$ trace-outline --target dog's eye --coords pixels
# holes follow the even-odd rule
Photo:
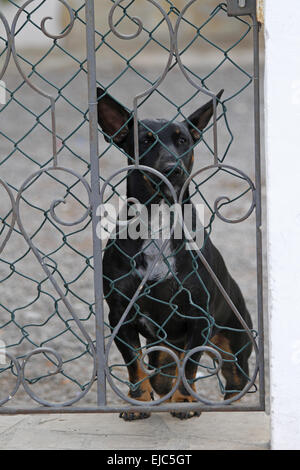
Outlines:
[[[188,140],[184,137],[180,137],[178,140],[178,144],[185,144],[187,141]]]
[[[150,132],[149,131],[145,137],[144,136],[143,143],[145,145],[149,145],[154,142],[154,137],[152,133]]]

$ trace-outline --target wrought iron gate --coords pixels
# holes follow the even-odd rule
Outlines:
[[[190,0],[180,9],[176,0],[108,0],[98,13],[104,16],[106,3],[108,28],[99,31],[94,0],[74,1],[56,0],[69,18],[63,30],[56,34],[49,32],[49,16],[37,22],[34,15],[47,4],[47,0],[30,0],[19,2],[7,0],[13,10],[12,21],[8,21],[1,6],[0,17],[3,33],[0,38],[0,79],[6,87],[6,101],[0,106],[0,181],[3,192],[1,210],[1,261],[0,378],[3,382],[0,413],[99,412],[140,412],[251,411],[264,409],[264,379],[262,273],[259,60],[259,24],[256,20],[256,0],[217,2],[206,0]],[[168,186],[175,202],[177,197],[167,176],[143,164],[139,143],[139,113],[156,92],[160,102],[175,108],[170,123],[187,117],[183,109],[196,99],[213,99],[213,122],[199,137],[210,159],[210,163],[198,167],[186,182],[195,186],[191,197],[199,196],[209,214],[206,230],[210,234],[217,218],[226,228],[226,238],[231,236],[230,228],[249,221],[255,227],[256,255],[256,294],[254,328],[245,321],[200,249],[186,252],[192,259],[195,273],[202,264],[239,323],[237,328],[223,327],[238,334],[246,334],[253,351],[250,372],[242,371],[246,379],[242,389],[232,390],[229,398],[223,399],[227,391],[220,371],[226,363],[239,367],[238,356],[242,351],[231,352],[211,342],[211,330],[216,326],[208,305],[201,315],[207,324],[203,341],[191,351],[169,346],[165,327],[174,317],[189,318],[188,314],[178,311],[175,299],[182,286],[178,281],[176,293],[169,302],[171,313],[164,325],[154,323],[156,340],[140,346],[134,351],[143,371],[140,383],[128,383],[127,365],[114,353],[114,344],[123,325],[131,321],[131,309],[135,317],[149,321],[148,315],[140,309],[138,302],[142,295],[151,296],[148,283],[153,267],[167,258],[164,243],[159,249],[151,265],[140,278],[139,287],[127,301],[127,306],[116,325],[110,325],[107,318],[106,298],[119,293],[116,279],[110,279],[110,292],[104,296],[102,257],[110,242],[105,247],[99,236],[99,225],[105,216],[99,209],[113,197],[121,195],[129,171],[140,170],[157,192],[163,182]],[[129,107],[133,112],[134,140],[134,157],[119,148],[113,135],[108,135],[98,125],[98,105],[97,86],[110,96],[127,72],[144,80],[147,88],[137,94],[133,82]],[[230,105],[246,90],[252,90],[254,116],[248,109],[243,115],[247,122],[253,121],[254,147],[239,157],[254,163],[254,180],[229,160],[236,129],[230,127]],[[17,39],[28,25],[50,40],[51,45],[41,57],[30,60],[18,50]],[[226,62],[243,78],[243,83],[221,100],[207,83]],[[150,45],[154,43],[167,58],[157,79],[147,77],[133,62]],[[222,196],[209,203],[202,189],[220,173],[246,185],[232,197]],[[172,378],[172,388],[164,395],[142,403],[134,393],[150,375]],[[202,49],[198,48],[197,72],[183,60],[199,38],[223,57],[201,77],[198,72],[205,60]],[[216,44],[206,36],[205,27],[219,18],[225,29],[226,20],[239,23],[238,37],[229,45]],[[180,101],[160,89],[174,70],[183,77],[191,94]],[[70,77],[59,69],[50,70],[51,79],[38,69],[57,52],[64,57],[59,63],[63,69],[65,61],[73,64],[73,71]],[[247,71],[234,56],[234,50],[252,37],[252,70]],[[195,352],[208,353],[212,356],[208,364],[198,359],[198,371],[192,382],[186,378],[185,367]],[[177,372],[170,373],[170,362],[155,367],[143,363],[152,351],[167,354]],[[86,39],[86,53],[79,57],[70,46],[76,27]],[[250,196],[250,204],[245,213],[233,219],[232,212],[222,212],[246,196]],[[139,2],[154,17],[160,16],[152,28],[134,13]],[[197,26],[189,17],[190,9],[201,3],[211,8],[206,18],[197,18]],[[192,399],[187,403],[171,401],[182,380]],[[107,74],[113,54],[124,64],[108,81]],[[236,246],[232,253],[233,263],[248,262],[249,256]],[[212,378],[219,399],[204,395],[205,382]],[[87,84],[88,96],[81,87],[70,98],[68,90],[79,78]],[[193,31],[183,48],[180,44],[182,24]],[[218,135],[221,123],[227,134],[222,150]],[[136,44],[136,50],[120,51],[121,42]],[[123,22],[136,30],[128,34],[121,32]],[[69,107],[61,125],[60,105]],[[59,188],[54,200],[48,195],[54,184]],[[162,40],[155,34],[164,26],[167,32]],[[79,122],[68,127],[70,115],[75,115]],[[116,160],[114,170],[108,165],[106,157]],[[162,104],[152,111],[160,119]],[[42,372],[34,364],[35,360],[42,360]],[[19,80],[9,70],[15,64]],[[210,297],[203,280],[199,277],[199,283]],[[129,277],[136,269],[134,257]],[[255,401],[247,402],[248,394],[255,396]],[[65,261],[68,265],[66,273],[61,266]],[[177,276],[170,265],[168,274]],[[45,150],[45,140],[52,148]],[[143,34],[146,42],[138,42]],[[38,103],[30,101],[34,95]],[[96,58],[103,52],[101,61]]]

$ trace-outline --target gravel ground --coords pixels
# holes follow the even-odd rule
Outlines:
[[[86,347],[86,341],[66,308],[17,228],[1,255],[0,271],[1,307],[0,339],[7,345],[7,351],[17,357],[22,357],[38,346],[54,348],[64,360],[63,373],[48,377],[47,371],[55,369],[52,354],[46,358],[41,354],[32,357],[26,366],[26,377],[34,381],[30,386],[36,395],[51,402],[61,403],[80,396],[81,388],[90,381],[93,365]],[[57,207],[57,213],[64,221],[75,221],[85,212],[78,199],[87,205],[87,194],[82,184],[76,184],[76,179],[62,171],[55,171],[56,180],[45,174],[24,191],[20,209],[21,219],[27,234],[31,237],[52,271],[53,275],[85,329],[94,341],[95,337],[94,317],[92,310],[94,300],[91,225],[88,220],[69,227],[57,224],[47,212],[52,201],[64,197],[68,186],[75,184],[66,204]],[[13,101],[1,112],[1,130],[8,138],[0,137],[1,178],[18,190],[26,179],[51,159],[51,136],[45,127],[50,127],[49,112],[41,114],[48,107],[48,101],[36,94],[26,85],[18,88],[22,81],[14,67],[10,67],[5,77],[9,90],[16,90]],[[88,123],[82,118],[87,106],[86,75],[82,70],[63,90],[57,105],[57,133],[64,145],[59,154],[59,165],[86,175],[89,147],[88,136]],[[242,289],[255,326],[257,326],[255,228],[255,217],[253,213],[245,222],[237,224],[227,224],[217,219],[213,223],[212,239],[223,255],[230,270]],[[234,139],[225,161],[254,178],[253,121],[252,90],[250,85],[237,97],[227,103],[227,116]],[[247,83],[248,78],[228,61],[206,82],[212,91],[225,88],[224,99],[230,97]],[[218,196],[234,196],[240,194],[245,187],[239,179],[228,174],[220,178],[213,178],[202,187],[206,199],[212,205]],[[178,70],[174,69],[159,89],[179,106],[192,94],[192,90]],[[111,89],[112,94],[130,107],[134,95],[146,85],[134,72],[128,72]],[[43,73],[50,82],[59,86],[67,82],[77,70],[67,63],[54,59],[43,65]],[[108,150],[104,140],[99,137],[101,175],[105,178],[126,163],[124,157],[115,149]],[[155,93],[141,109],[140,116],[173,118],[175,108]],[[98,79],[106,86],[121,72],[115,65],[98,61]],[[196,57],[189,58],[195,72],[201,76],[207,76],[215,66],[214,57],[208,56],[201,61]],[[251,199],[248,194],[222,213],[230,219],[247,213]],[[220,400],[221,396],[215,379],[200,380],[201,392],[205,397]],[[1,375],[1,399],[12,391],[16,378],[4,368]],[[195,169],[212,162],[212,157],[203,143],[196,148]],[[223,156],[231,139],[223,118],[219,124],[219,153]],[[154,56],[139,64],[141,73],[161,74],[161,66]],[[9,403],[9,407],[32,406],[32,401],[21,386],[15,397]],[[115,371],[123,380],[127,377],[121,358],[113,346],[109,363],[121,364]],[[95,385],[79,403],[83,405],[96,405],[96,389]],[[199,95],[183,109],[187,115],[207,100]],[[1,188],[1,218],[8,212],[9,200]],[[248,52],[244,51],[239,60],[247,70],[252,71]],[[108,386],[108,403],[113,404],[122,402]],[[258,394],[248,394],[241,404],[258,403]],[[35,83],[50,94],[55,90],[35,77]],[[119,382],[119,387],[126,393],[127,387]],[[265,181],[263,172],[263,199],[265,194]],[[124,184],[117,187],[124,192]],[[211,132],[207,141],[212,143]],[[255,361],[253,356],[251,362],[252,369]],[[206,222],[210,214],[206,210]],[[30,114],[24,107],[31,109]]]

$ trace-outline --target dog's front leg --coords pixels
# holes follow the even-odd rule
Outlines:
[[[201,347],[201,332],[199,328],[195,326],[195,321],[191,321],[188,330],[189,331],[188,340],[185,347],[185,352],[181,352],[180,359],[182,362],[186,353],[200,345]],[[197,352],[190,357],[185,366],[185,376],[192,389],[196,392],[195,385],[195,380],[199,361],[201,356],[201,352]],[[177,389],[173,395],[171,401],[175,403],[194,402],[198,402],[190,393],[185,387],[182,381],[181,381]],[[199,417],[202,413],[198,411],[173,411],[171,415],[180,419],[188,419],[194,417]]]
[[[130,385],[130,389],[128,395],[131,398],[144,402],[150,402],[153,398],[153,394],[149,379],[141,364],[141,346],[138,333],[134,327],[130,325],[122,325],[115,339],[116,346],[121,354],[127,367]],[[120,413],[120,417],[127,421],[148,418],[151,413],[139,412],[129,412],[125,411]],[[111,321],[111,315],[110,317],[110,323],[112,327],[114,322]]]

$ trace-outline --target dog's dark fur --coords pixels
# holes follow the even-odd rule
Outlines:
[[[161,269],[145,285],[149,288],[138,299],[118,333],[116,344],[128,368],[130,383],[139,385],[130,389],[129,397],[148,402],[153,396],[153,390],[162,397],[171,391],[176,373],[174,361],[168,353],[155,351],[149,354],[149,362],[152,367],[161,368],[162,372],[149,379],[140,365],[141,347],[139,335],[145,336],[147,344],[160,344],[174,350],[182,361],[185,352],[204,344],[209,324],[204,313],[208,309],[215,322],[208,345],[213,345],[221,352],[224,359],[222,373],[226,381],[226,400],[245,387],[248,373],[248,361],[251,351],[248,338],[241,325],[205,268],[199,260],[196,269],[191,254],[186,250],[183,241],[172,238],[170,242],[169,252],[159,261]],[[144,120],[139,123],[139,148],[142,158],[140,163],[156,169],[166,175],[178,194],[193,168],[193,149],[213,115],[213,102],[210,101],[195,112],[186,121],[169,123],[164,120]],[[112,328],[116,326],[140,283],[150,260],[143,240],[117,239],[107,245],[104,257],[104,290],[110,311],[109,320]],[[113,139],[116,145],[128,154],[128,163],[132,164],[134,152],[133,116],[109,95],[98,88],[98,119],[107,141]],[[201,251],[250,329],[252,324],[241,290],[229,273],[221,255],[206,233]],[[134,197],[143,204],[158,203],[164,197],[168,201],[170,197],[169,188],[155,176],[149,173],[149,177],[139,170],[130,170],[127,176],[127,197]],[[194,354],[186,366],[186,378],[192,381],[195,377],[200,354]],[[170,400],[175,402],[196,401],[181,384]],[[148,417],[146,413],[124,413],[120,414],[126,420]],[[200,413],[171,413],[181,419],[200,415]],[[170,272],[171,259],[177,280]],[[183,200],[188,202],[189,194],[188,188]],[[159,139],[153,146],[156,135]],[[135,269],[131,268],[134,259]],[[217,97],[221,98],[222,90]]]

